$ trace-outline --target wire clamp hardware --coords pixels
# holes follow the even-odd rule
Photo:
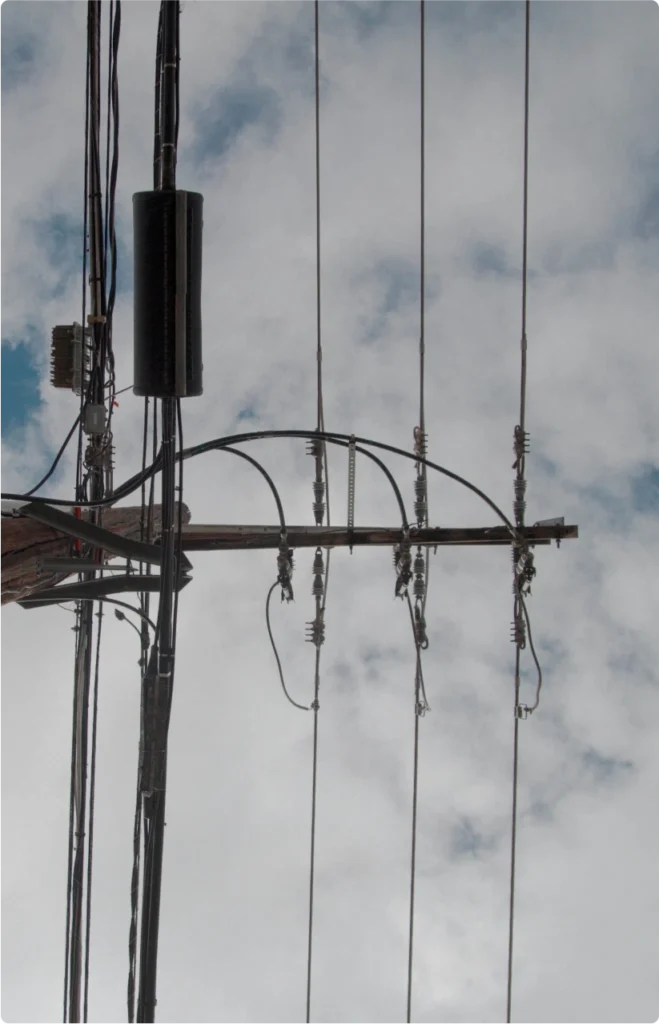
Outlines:
[[[314,579],[312,587],[312,596],[318,599],[322,598],[324,590],[323,577],[325,574],[325,567],[323,557],[322,549],[317,547],[314,558],[313,566],[312,570]]]
[[[521,650],[525,649],[526,645],[526,632],[525,623],[523,617],[518,614],[511,624],[511,642],[515,643],[517,647]]]
[[[515,461],[512,466],[513,469],[517,469],[525,456],[530,451],[530,439],[528,431],[523,431],[520,425],[516,425],[514,429],[513,449],[515,456]]]
[[[515,717],[519,719],[524,720],[530,715],[531,709],[525,704],[519,704],[515,707]]]
[[[397,578],[395,588],[395,596],[404,599],[408,592],[409,584],[412,578],[411,544],[409,536],[409,529],[405,529],[403,533],[403,538],[400,544],[396,545],[394,552],[394,564],[396,568]]]
[[[317,649],[324,643],[325,637],[325,624],[322,612],[321,611],[313,621],[307,623],[307,632],[306,641],[312,643]]]
[[[288,602],[293,601],[294,597],[291,579],[294,567],[293,550],[288,547],[287,538],[287,533],[283,531],[280,537],[280,542],[277,560],[278,574],[277,581],[280,585],[282,589],[282,601],[286,600]]]

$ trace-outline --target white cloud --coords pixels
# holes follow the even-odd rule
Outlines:
[[[522,724],[514,1015],[523,1020],[648,1020],[657,1015],[656,750],[656,512],[636,512],[629,496],[640,465],[659,465],[656,405],[657,239],[642,237],[637,220],[656,188],[657,14],[651,4],[533,5],[529,220],[529,521],[561,514],[580,524],[580,541],[537,550],[531,616],[545,677],[539,712]],[[282,695],[264,625],[264,596],[276,574],[274,553],[193,555],[194,580],[182,597],[170,760],[159,976],[158,1020],[292,1020],[304,1014],[312,715],[293,710]],[[184,4],[180,184],[204,193],[204,398],[184,405],[186,444],[229,432],[248,406],[268,428],[315,427],[315,293],[313,5],[201,3]],[[478,484],[508,513],[512,502],[512,432],[518,416],[523,82],[523,6],[427,5],[427,411],[431,457]],[[390,553],[358,550],[333,555],[322,666],[313,1019],[401,1021],[405,1013],[414,661],[407,608],[394,600]],[[422,721],[414,1011],[417,1020],[499,1020],[505,1009],[512,704],[510,561],[505,551],[440,550],[431,569],[425,678],[432,712]],[[418,415],[418,28],[414,7],[322,4],[322,295],[326,424],[409,448]],[[55,1020],[62,990],[73,619],[58,609],[28,612],[3,610],[3,887],[4,909],[3,1016],[13,1020]],[[82,219],[85,5],[4,4],[2,41],[36,39],[39,56],[3,95],[3,331],[16,338],[35,324],[43,363],[52,324],[79,319],[81,275],[67,276],[64,294],[51,295],[62,268],[36,227],[57,215]],[[101,688],[90,1017],[123,1020],[139,699],[137,637],[108,614]],[[131,193],[150,187],[156,4],[123,5],[118,227],[131,269]],[[185,494],[195,522],[275,522],[273,499],[258,474],[223,454],[207,454],[185,465]],[[74,400],[43,383],[44,406],[21,442],[3,438],[3,489],[31,486],[54,439],[63,437],[78,410]],[[297,556],[295,605],[272,608],[289,691],[300,701],[312,699],[313,649],[301,640],[312,616],[310,552]],[[248,449],[273,472],[290,523],[311,522],[312,466],[299,443],[263,441]],[[223,102],[246,84],[277,97],[218,160],[210,158]],[[430,484],[431,522],[489,526],[493,515],[474,496],[433,474]],[[362,460],[357,467],[357,525],[396,525],[397,508],[388,483]],[[141,402],[126,394],[116,414],[117,480],[136,471],[141,455]],[[122,293],[114,316],[118,387],[131,383],[132,299]],[[346,455],[329,453],[333,522],[345,518]],[[390,458],[412,515],[412,466]],[[471,828],[485,839],[478,854],[455,852]],[[532,701],[536,675],[525,651],[522,699]]]

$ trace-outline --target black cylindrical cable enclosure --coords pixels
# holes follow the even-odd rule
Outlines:
[[[203,201],[202,194],[180,190],[137,192],[133,197],[134,240],[134,393],[139,396],[162,398],[178,398],[201,395],[202,391],[202,350],[201,295]]]

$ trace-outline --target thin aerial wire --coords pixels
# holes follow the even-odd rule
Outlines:
[[[419,344],[420,420],[419,425],[422,442],[425,437],[425,223],[425,1],[420,0],[420,340]],[[419,738],[420,700],[422,686],[424,706],[427,706],[422,675],[420,646],[415,627],[410,598],[407,594],[416,647],[416,655],[413,766],[413,795],[411,848],[407,994],[407,1023],[411,1022],[413,975],[413,957],[416,880],[416,849],[418,794]],[[426,595],[429,561],[429,549],[425,554],[426,582]],[[424,465],[421,470],[426,488],[426,506],[427,502],[427,470]],[[425,594],[422,609],[425,614]]]
[[[325,431],[322,364],[321,247],[320,164],[320,77],[319,54],[319,0],[314,1],[314,36],[315,136],[316,261],[317,389],[317,428],[319,432]],[[311,999],[315,874],[317,800],[317,776],[319,729],[319,702],[321,645],[317,644],[315,657],[314,680],[314,699],[312,705],[314,716],[313,736],[310,847],[308,937],[306,993],[306,1024],[311,1021]],[[327,561],[321,602],[316,602],[316,617],[324,622],[331,556],[331,551],[327,550]],[[331,525],[327,446],[324,442],[322,446],[326,491],[327,524]]]
[[[519,645],[516,650],[515,679],[515,711],[513,749],[513,775],[512,798],[511,833],[510,879],[509,888],[509,927],[507,973],[507,1001],[506,1018],[507,1024],[511,1023],[513,948],[515,884],[516,858],[517,791],[518,773],[518,758],[519,716],[517,711],[520,685],[520,650]]]
[[[407,1018],[408,1024],[411,1020],[412,980],[413,962],[414,912],[415,890],[416,845],[418,790],[419,717],[418,708],[419,702],[419,676],[417,671],[415,686],[415,697],[417,708],[415,707],[414,738],[413,779],[412,841],[411,846],[410,897],[410,912],[408,958]]]
[[[526,0],[525,9],[525,74],[524,87],[525,91],[524,104],[524,148],[523,199],[522,286],[522,326],[521,349],[520,406],[520,428],[524,432],[526,413],[527,355],[526,319],[527,315],[527,260],[528,238],[528,158],[529,136],[529,86],[530,42],[530,0]],[[523,475],[524,463],[523,457],[518,468]]]
[[[256,440],[282,438],[298,438],[324,441],[347,448],[353,436],[333,431],[322,432],[295,429],[291,430],[263,430],[231,435],[214,439],[191,447],[178,454],[177,458],[188,459],[235,444],[245,443]],[[475,494],[490,508],[506,527],[513,541],[522,543],[524,538],[497,504],[483,491],[464,477],[441,465],[407,450],[382,442],[360,437],[353,438],[358,442],[412,461],[418,462],[458,483]],[[36,496],[30,500],[36,504],[50,504],[56,507],[72,507],[78,505],[85,508],[96,508],[114,505],[118,501],[126,497],[140,487],[144,475],[140,471],[113,491],[109,497],[84,501]],[[151,477],[162,470],[162,458],[160,454],[146,470],[146,476]],[[1,500],[26,501],[26,494],[15,492],[1,492]],[[389,470],[379,459],[378,463],[396,488],[397,498],[400,492]],[[356,451],[373,458],[372,454],[355,447]],[[404,508],[400,499],[398,504]]]
[[[72,914],[72,875],[73,865],[75,789],[77,749],[77,688],[74,684],[72,715],[72,742],[70,772],[70,800],[67,872],[66,911],[65,956],[64,994],[63,1003],[63,1023],[67,1024],[68,1012],[69,962]],[[81,642],[80,623],[80,604],[75,609],[76,621],[76,643],[75,664],[77,667]]]
[[[527,288],[528,196],[529,88],[530,42],[530,0],[526,0],[525,11],[524,121],[522,263],[522,315],[520,393],[520,421],[521,447],[518,453],[517,468],[517,481],[523,480],[525,469],[524,446],[526,406],[527,341],[526,332]],[[514,914],[518,783],[519,737],[520,646],[519,641],[516,646],[514,696],[513,778],[512,785],[511,835],[508,954],[507,963],[507,999],[506,1018],[507,1024],[511,1023],[514,943]],[[522,604],[528,622],[528,614],[520,590],[515,600],[515,616],[518,611],[518,599]],[[542,678],[538,661],[533,648],[533,654],[539,673],[539,681],[536,702],[537,706]],[[523,525],[523,506],[517,525]]]
[[[420,339],[419,350],[420,372],[420,427],[422,434],[425,433],[425,0],[420,0]]]
[[[95,806],[96,763],[97,743],[98,705],[100,666],[100,654],[103,618],[103,606],[99,603],[95,663],[92,720],[92,736],[90,766],[89,829],[87,872],[85,956],[84,973],[84,988],[83,1021],[88,1021],[90,951],[91,943],[91,913]]]

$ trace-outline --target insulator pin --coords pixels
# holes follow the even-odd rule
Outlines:
[[[413,433],[414,439],[414,454],[420,458],[425,458],[427,451],[427,441],[428,443],[427,433],[421,430],[421,428],[416,426]]]
[[[414,511],[419,525],[423,525],[427,520],[428,514],[427,489],[427,482],[425,476],[419,474],[415,481],[415,494]]]
[[[315,480],[313,484],[313,492],[314,496],[313,509],[316,525],[322,525],[326,507],[324,502],[325,488],[325,483],[321,480]]]
[[[522,431],[521,426],[517,425],[514,429],[513,450],[516,458],[512,468],[516,469],[522,459],[530,451],[530,444],[529,433],[526,431]]]
[[[511,642],[514,642],[520,649],[524,649],[526,645],[526,633],[525,624],[523,619],[520,615],[511,623]]]
[[[420,648],[424,650],[428,648],[429,644],[427,634],[427,630],[425,618],[422,613],[421,607],[417,604],[414,611],[414,629],[415,639]]]
[[[415,599],[422,599],[425,595],[426,590],[425,573],[425,560],[423,555],[419,549],[414,560],[414,578],[413,591]]]
[[[526,507],[525,497],[526,485],[526,480],[517,478],[514,482],[514,495],[515,493],[514,509],[515,515],[518,520],[523,514]]]
[[[306,641],[312,643],[318,648],[324,643],[325,637],[325,624],[324,619],[321,615],[311,622],[306,623],[307,631]]]
[[[320,548],[317,548],[315,553],[312,572],[314,577],[312,588],[312,596],[316,598],[322,598],[324,590],[323,576],[325,575],[325,569],[322,551]]]
[[[407,593],[409,584],[412,578],[411,544],[408,537],[397,546],[397,558],[395,555],[395,563],[397,575],[397,579],[395,587],[395,595],[404,598]]]
[[[282,600],[291,601],[294,599],[292,584],[291,579],[294,568],[293,550],[288,547],[285,535],[282,535],[277,558],[278,575],[277,580],[282,589]]]

